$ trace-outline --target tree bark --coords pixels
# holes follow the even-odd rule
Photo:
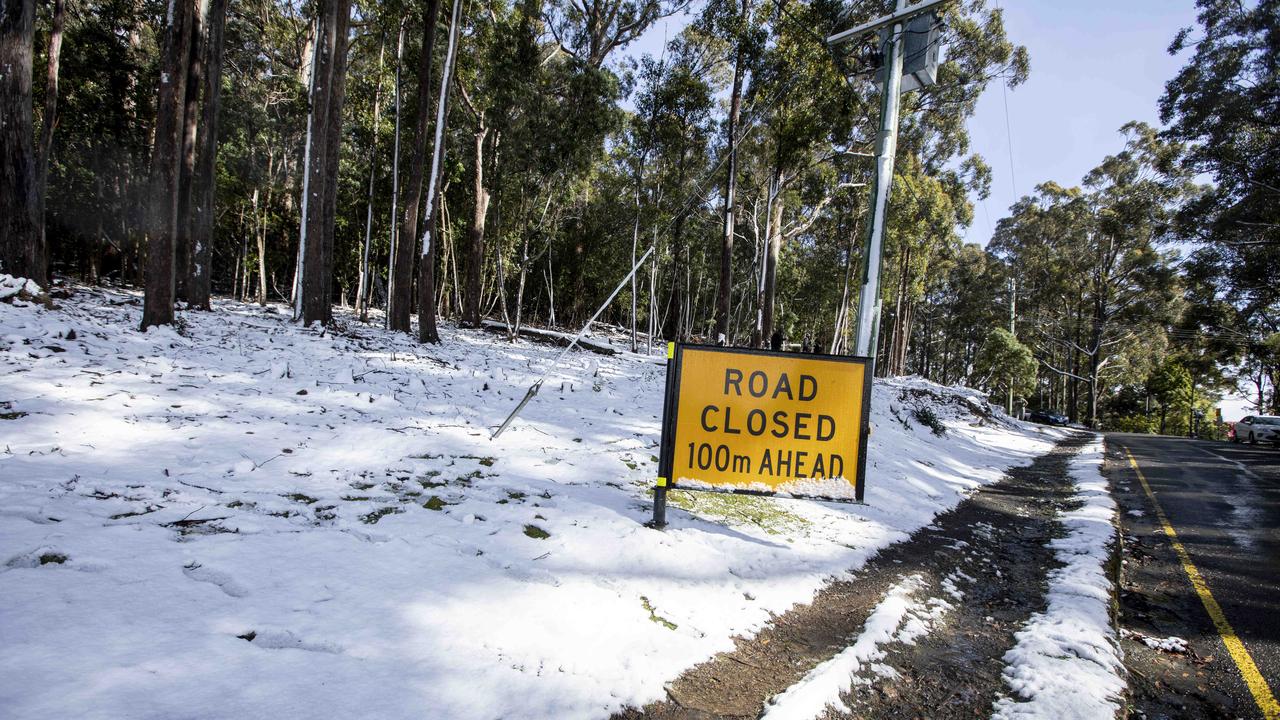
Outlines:
[[[373,137],[370,144],[370,169],[367,205],[366,230],[362,253],[356,301],[358,312],[362,322],[368,322],[369,258],[372,234],[373,216],[373,205],[377,163],[377,134],[380,121],[382,74],[385,45],[385,39],[379,46],[378,76],[374,98]]]
[[[325,209],[329,176],[326,158],[329,146],[327,141],[333,69],[335,61],[339,0],[325,0],[320,6],[313,60],[310,97],[310,111],[306,155],[303,206],[303,223],[300,245],[299,291],[297,299],[299,319],[306,325],[316,322],[327,323],[329,319],[329,298],[324,294],[327,287],[325,260]]]
[[[206,16],[207,34],[204,44],[204,66],[201,128],[194,186],[192,230],[192,260],[188,294],[190,307],[207,310],[210,306],[211,286],[211,267],[216,187],[216,159],[218,143],[218,124],[221,100],[221,82],[226,8],[227,0],[210,0]],[[263,287],[262,297],[265,302],[265,280],[261,280]],[[266,271],[260,264],[260,271]]]
[[[194,190],[193,186],[199,130],[199,103],[203,74],[203,33],[210,0],[195,0],[196,7],[190,18],[188,70],[183,105],[182,138],[178,193],[178,207],[174,253],[175,261],[174,265],[175,293],[177,299],[189,302],[188,285],[191,273],[192,241],[194,226],[192,211]]]
[[[439,183],[444,153],[448,98],[461,23],[461,0],[454,0],[451,19],[448,46],[438,97],[432,160],[426,193],[425,230],[423,234],[421,254],[419,261],[419,290],[418,303],[419,325],[418,340],[424,343],[438,343],[439,338],[436,322],[436,307],[434,265],[436,228],[439,216]]]
[[[403,212],[394,261],[393,291],[389,299],[388,324],[390,329],[408,333],[411,327],[414,251],[421,205],[423,180],[426,173],[426,160],[430,111],[430,79],[440,0],[428,0],[424,16],[424,28],[418,74],[417,107],[414,139],[410,154],[411,158]]]
[[[179,164],[182,146],[183,113],[189,56],[191,17],[194,13],[193,0],[170,0],[162,58],[152,158],[148,188],[149,208],[147,228],[148,234],[144,305],[141,326],[142,331],[154,325],[172,324],[174,318],[174,254],[179,188]]]
[[[770,345],[775,329],[775,320],[774,313],[776,297],[776,278],[781,246],[782,205],[778,174],[775,170],[771,188],[770,205],[772,209],[767,228],[767,251],[765,260],[762,303],[761,310],[760,343],[765,346]]]
[[[35,0],[0,0],[0,271],[46,283],[45,257],[40,244],[40,232],[35,212],[37,205],[36,166],[33,147],[32,72]]]
[[[480,328],[481,316],[481,274],[484,255],[484,243],[487,213],[490,195],[484,184],[483,169],[483,160],[484,146],[489,130],[484,121],[483,112],[477,115],[477,130],[474,136],[475,155],[474,174],[474,186],[475,206],[470,229],[466,274],[466,291],[465,322],[472,327]]]
[[[322,322],[327,325],[332,319],[332,305],[334,274],[334,256],[339,165],[342,136],[342,115],[344,106],[351,0],[336,0],[336,17],[328,103],[328,117],[325,124],[326,135],[324,141],[327,147],[324,154],[326,178],[324,189],[322,297],[323,301]]]
[[[402,19],[399,27],[397,44],[394,103],[395,111],[392,168],[392,188],[387,285],[386,311],[383,321],[389,323],[391,299],[395,286],[395,272],[398,241],[398,204],[400,192],[399,172],[400,158],[402,78],[403,49],[406,31],[406,21]]]
[[[36,196],[37,204],[35,216],[39,229],[38,245],[47,264],[48,244],[45,217],[48,173],[53,137],[58,122],[57,109],[59,89],[60,54],[64,32],[66,0],[55,0],[54,10],[48,48],[44,113],[42,117],[42,131],[37,153]],[[96,262],[91,272],[96,278]],[[96,254],[96,247],[90,249],[91,256]]]
[[[715,321],[716,344],[726,345],[730,344],[729,325],[732,308],[731,302],[733,275],[732,265],[736,225],[737,149],[737,128],[740,118],[742,88],[744,72],[744,41],[739,39],[735,53],[734,72],[730,100],[730,110],[726,132],[728,157],[725,190],[724,223],[721,246],[720,268]],[[742,0],[742,20],[745,25],[749,0]]]

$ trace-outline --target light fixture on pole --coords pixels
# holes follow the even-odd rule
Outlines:
[[[938,23],[934,9],[948,0],[930,0],[908,7],[905,0],[899,0],[894,13],[829,36],[826,41],[830,46],[861,39],[872,33],[880,33],[886,48],[881,86],[881,114],[876,143],[876,164],[872,190],[872,216],[866,251],[854,354],[874,358],[878,331],[878,296],[887,201],[891,186],[898,129],[899,94],[932,84],[936,79],[938,57],[937,44]]]

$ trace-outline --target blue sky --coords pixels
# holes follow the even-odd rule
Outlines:
[[[985,245],[995,225],[1017,198],[1031,192],[1035,185],[1050,179],[1064,185],[1074,185],[1106,156],[1121,149],[1123,142],[1118,129],[1131,119],[1159,125],[1157,102],[1166,83],[1185,62],[1185,55],[1173,58],[1166,49],[1179,28],[1196,24],[1194,0],[1003,0],[1008,34],[1013,41],[1027,47],[1032,68],[1028,81],[1007,94],[1009,122],[1006,126],[1005,99],[999,81],[988,88],[969,124],[973,151],[982,155],[993,168],[991,197],[976,204],[975,220],[966,238]]]
[[[1085,173],[1123,146],[1118,129],[1131,119],[1158,125],[1157,103],[1165,84],[1183,64],[1184,58],[1169,56],[1166,49],[1179,28],[1195,24],[1194,0],[994,0],[993,4],[1005,8],[1006,26],[1011,40],[1028,48],[1032,68],[1028,81],[1005,95],[1000,81],[989,86],[969,124],[973,151],[982,155],[993,169],[991,196],[983,202],[975,199],[975,219],[965,238],[985,245],[998,221],[1018,197],[1031,192],[1035,185],[1050,179],[1067,186],[1078,184]],[[684,15],[660,21],[626,51],[626,55],[660,54],[664,38],[674,37],[689,21]]]

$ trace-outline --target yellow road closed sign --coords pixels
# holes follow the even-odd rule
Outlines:
[[[871,386],[867,358],[819,355],[675,344],[669,362],[663,424],[660,489],[669,487],[785,495],[840,500],[862,500],[866,430]]]

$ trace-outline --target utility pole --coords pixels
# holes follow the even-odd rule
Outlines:
[[[891,14],[829,36],[826,41],[829,46],[859,39],[888,27],[884,65],[884,81],[882,86],[880,125],[876,142],[876,164],[872,190],[872,214],[864,266],[863,282],[860,294],[855,354],[872,358],[869,371],[873,373],[879,327],[878,317],[880,277],[887,203],[892,181],[899,121],[899,97],[903,89],[904,29],[910,21],[940,5],[948,0],[927,0],[907,8],[907,0],[897,0],[896,11]],[[925,83],[925,77],[913,72],[913,89]]]

